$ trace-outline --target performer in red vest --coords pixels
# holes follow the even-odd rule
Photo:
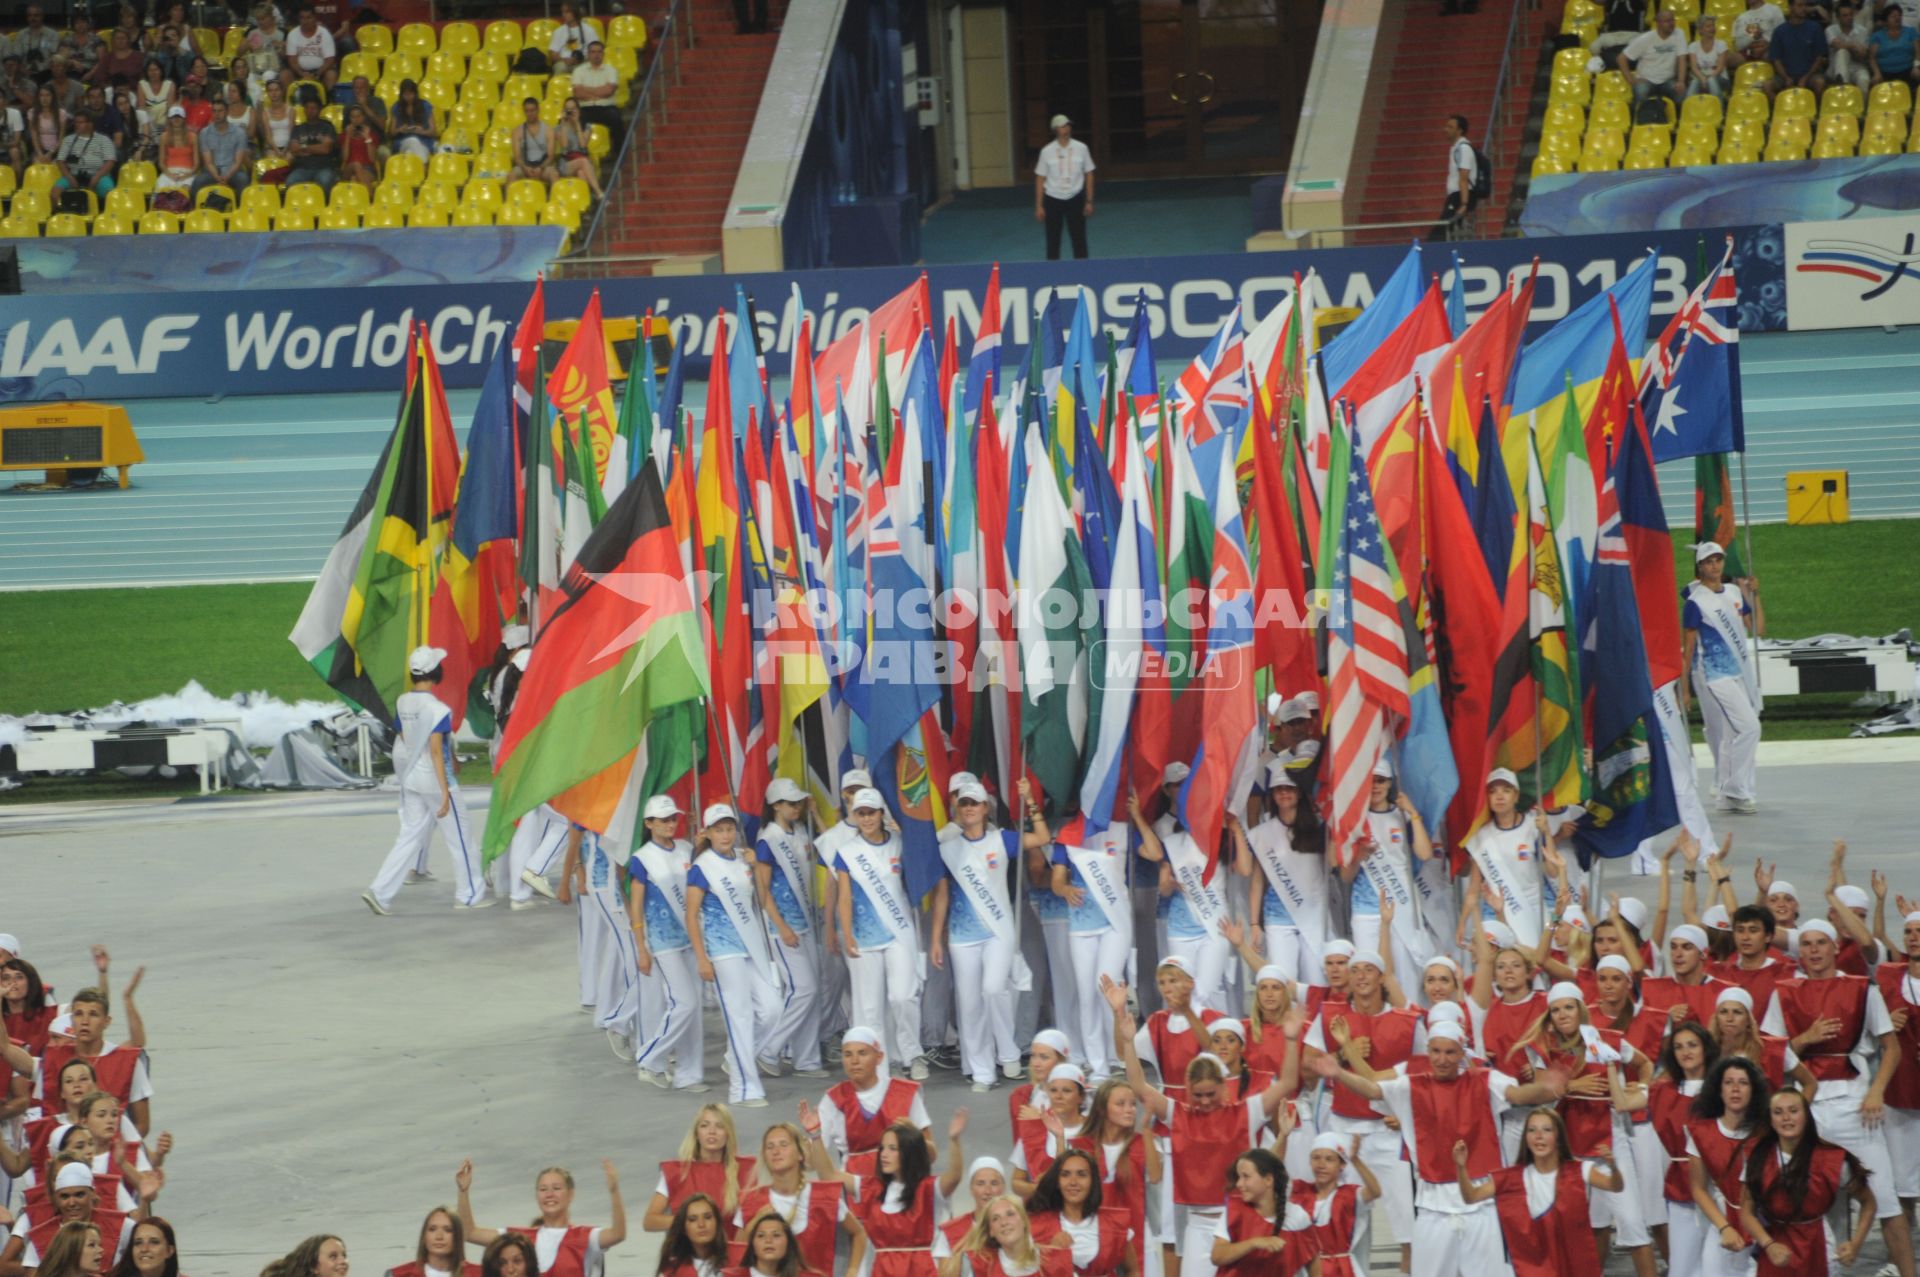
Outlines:
[[[457,1216],[446,1207],[435,1207],[424,1219],[417,1239],[415,1259],[388,1269],[388,1277],[480,1277],[480,1264],[465,1261],[465,1236]]]
[[[852,1175],[871,1176],[881,1135],[892,1124],[905,1119],[922,1130],[931,1146],[931,1123],[924,1106],[919,1082],[882,1075],[886,1059],[880,1035],[871,1028],[856,1025],[843,1034],[841,1056],[845,1079],[828,1090],[818,1108],[822,1138],[835,1161]]]
[[[833,1180],[807,1178],[807,1136],[795,1124],[784,1122],[769,1127],[762,1137],[758,1166],[763,1181],[741,1188],[730,1241],[729,1262],[736,1266],[747,1264],[752,1258],[740,1228],[764,1210],[774,1210],[789,1224],[797,1240],[803,1267],[828,1275],[835,1271],[836,1247],[841,1232],[849,1238],[848,1271],[858,1271],[865,1246],[864,1233],[849,1211],[844,1185]]]
[[[1815,919],[1803,923],[1799,937],[1802,978],[1778,983],[1767,1031],[1789,1035],[1794,1048],[1820,1083],[1811,1102],[1820,1135],[1860,1160],[1875,1187],[1883,1238],[1901,1277],[1915,1277],[1914,1251],[1909,1226],[1893,1187],[1896,1181],[1883,1126],[1887,1091],[1899,1062],[1899,1039],[1885,999],[1872,980],[1838,971],[1838,934],[1830,921]],[[1854,1053],[1868,1054],[1877,1042],[1880,1062],[1872,1079],[1862,1075],[1851,1061]]]
[[[681,1144],[676,1159],[662,1162],[660,1177],[643,1219],[643,1228],[650,1232],[664,1232],[681,1204],[695,1193],[704,1193],[720,1205],[723,1230],[731,1240],[743,1190],[753,1181],[755,1158],[738,1154],[736,1131],[728,1108],[713,1102],[701,1107]]]
[[[1770,1098],[1770,1128],[1754,1142],[1743,1183],[1741,1223],[1762,1250],[1755,1277],[1815,1277],[1829,1269],[1827,1212],[1849,1193],[1862,1208],[1854,1233],[1836,1246],[1833,1257],[1842,1269],[1854,1262],[1871,1229],[1877,1201],[1860,1162],[1844,1149],[1821,1138],[1818,1123],[1802,1095],[1789,1089]],[[1807,927],[1802,928],[1803,952]]]
[[[48,1197],[29,1201],[0,1252],[0,1272],[38,1267],[49,1243],[62,1225],[70,1222],[91,1223],[100,1230],[105,1267],[117,1263],[126,1248],[132,1231],[126,1214],[100,1205],[95,1177],[85,1164],[71,1161],[57,1168]]]
[[[1739,907],[1731,915],[1734,955],[1730,960],[1712,964],[1709,969],[1719,980],[1745,988],[1752,997],[1756,1017],[1763,1020],[1769,1015],[1776,983],[1795,974],[1792,966],[1776,955],[1773,944],[1779,924],[1773,912],[1764,905],[1753,904]]]
[[[45,1052],[51,1024],[59,1014],[59,1008],[49,997],[36,968],[24,959],[15,955],[0,962],[0,1019],[7,1037],[19,1041],[29,1054],[37,1058]]]
[[[1237,1277],[1289,1277],[1304,1269],[1317,1277],[1320,1273],[1310,1218],[1287,1198],[1287,1175],[1279,1159],[1265,1149],[1254,1148],[1243,1153],[1233,1162],[1233,1191],[1215,1228],[1210,1258],[1217,1269]]]
[[[1608,1148],[1602,1146],[1591,1159],[1576,1159],[1569,1148],[1566,1127],[1556,1111],[1541,1109],[1528,1114],[1523,1131],[1524,1164],[1500,1168],[1487,1180],[1474,1181],[1470,1171],[1471,1150],[1463,1140],[1452,1147],[1462,1199],[1470,1204],[1493,1198],[1515,1277],[1599,1277],[1601,1270],[1588,1203],[1589,1187],[1619,1194],[1625,1185]]]
[[[883,1131],[872,1159],[873,1174],[862,1176],[836,1166],[821,1134],[819,1117],[805,1110],[801,1117],[810,1137],[810,1152],[823,1178],[843,1183],[852,1197],[851,1208],[859,1219],[873,1250],[871,1277],[933,1277],[934,1263],[931,1252],[937,1233],[934,1208],[935,1180],[931,1170],[931,1153],[924,1132],[906,1120],[895,1121]]]
[[[1473,1034],[1489,1068],[1525,1080],[1531,1071],[1519,1041],[1546,1010],[1545,993],[1534,988],[1535,968],[1531,955],[1517,947],[1495,948],[1485,926],[1473,927],[1474,970],[1470,987]],[[1502,1121],[1501,1143],[1504,1157],[1511,1161],[1519,1151],[1523,1115],[1510,1113]]]
[[[943,1173],[938,1186],[939,1195],[946,1199],[950,1217],[940,1225],[932,1249],[933,1258],[938,1261],[957,1251],[962,1241],[988,1203],[1010,1192],[1007,1169],[999,1159],[989,1156],[980,1156],[966,1164],[963,1177],[955,1165],[951,1174]],[[960,1145],[956,1134],[950,1140],[950,1157]],[[956,1197],[954,1192],[964,1184],[966,1194],[964,1198]]]
[[[535,1194],[539,1214],[530,1225],[497,1229],[478,1226],[468,1197],[474,1172],[470,1159],[456,1171],[457,1204],[460,1220],[467,1239],[485,1247],[506,1231],[532,1240],[539,1266],[539,1277],[598,1277],[602,1273],[604,1252],[625,1240],[628,1228],[617,1173],[610,1159],[602,1162],[610,1203],[610,1225],[600,1228],[572,1223],[570,1212],[574,1197],[574,1180],[569,1170],[549,1166],[536,1177]]]
[[[1649,1129],[1658,1146],[1655,1162],[1640,1162],[1643,1179],[1651,1169],[1661,1210],[1649,1220],[1669,1259],[1669,1277],[1698,1277],[1704,1221],[1693,1201],[1688,1171],[1689,1157],[1686,1150],[1686,1120],[1716,1055],[1711,1033],[1697,1022],[1685,1021],[1673,1028],[1663,1049],[1655,1077],[1647,1093],[1648,1123],[1634,1130]],[[1656,1163],[1664,1158],[1664,1174]]]
[[[656,1268],[656,1277],[719,1277],[727,1262],[727,1244],[722,1224],[719,1204],[703,1193],[694,1193],[686,1199],[674,1213],[661,1245]]]
[[[1294,1183],[1290,1196],[1292,1203],[1309,1217],[1320,1277],[1357,1277],[1358,1269],[1353,1259],[1353,1244],[1361,1210],[1379,1196],[1379,1183],[1358,1153],[1359,1137],[1346,1140],[1329,1132],[1314,1139],[1310,1153],[1311,1181]],[[1345,1182],[1344,1174],[1350,1165],[1360,1182]]]
[[[1818,1088],[1818,1080],[1796,1053],[1786,1037],[1761,1032],[1750,992],[1737,986],[1724,986],[1719,991],[1713,1019],[1707,1022],[1712,1025],[1719,1057],[1742,1056],[1758,1064],[1766,1075],[1770,1088],[1779,1089],[1790,1081],[1805,1093],[1814,1094]]]
[[[1909,909],[1904,916],[1902,938],[1905,960],[1880,966],[1874,976],[1897,1030],[1897,1063],[1885,1093],[1885,1132],[1895,1170],[1894,1183],[1875,1187],[1880,1192],[1892,1192],[1910,1205],[1920,1197],[1920,909]],[[1902,900],[1903,907],[1913,903]]]
[[[1163,1007],[1151,1013],[1134,1046],[1137,1056],[1154,1061],[1165,1094],[1172,1099],[1185,1099],[1187,1069],[1195,1058],[1210,1051],[1209,1025],[1222,1017],[1222,1012],[1193,1006],[1195,983],[1188,960],[1174,953],[1161,958],[1155,972],[1155,982]],[[1167,1124],[1156,1119],[1151,1128],[1165,1172],[1160,1178],[1159,1241],[1162,1245],[1163,1269],[1167,1277],[1179,1277],[1179,1217],[1174,1191],[1173,1149]]]
[[[1427,1027],[1428,1073],[1375,1080],[1344,1068],[1330,1055],[1320,1055],[1312,1064],[1315,1073],[1368,1100],[1379,1101],[1398,1122],[1410,1162],[1418,1178],[1417,1210],[1412,1235],[1421,1277],[1483,1277],[1501,1272],[1505,1261],[1498,1219],[1486,1202],[1468,1203],[1459,1192],[1459,1171],[1452,1158],[1453,1144],[1464,1140],[1469,1150],[1469,1179],[1484,1180],[1500,1168],[1499,1118],[1509,1107],[1552,1103],[1565,1089],[1565,1079],[1554,1072],[1523,1086],[1499,1071],[1469,1067],[1460,1029],[1444,1020]]]
[[[1710,972],[1707,964],[1708,938],[1703,928],[1687,923],[1674,927],[1667,937],[1668,976],[1644,976],[1639,986],[1642,1010],[1664,1013],[1675,1024],[1690,1019],[1703,1023],[1709,1022],[1718,993],[1725,983]]]
[[[1026,1205],[1032,1238],[1043,1247],[1064,1247],[1070,1252],[1075,1277],[1108,1277],[1137,1271],[1137,1249],[1133,1239],[1131,1214],[1125,1205],[1110,1205],[1105,1201],[1097,1162],[1090,1152],[1072,1147],[1062,1154],[1041,1178]]]
[[[1146,1218],[1147,1192],[1164,1178],[1159,1147],[1151,1135],[1137,1130],[1138,1095],[1124,1079],[1111,1079],[1095,1090],[1086,1122],[1071,1144],[1093,1155],[1102,1181],[1101,1209],[1124,1209],[1138,1257],[1144,1264],[1150,1241]]]
[[[1032,1097],[1035,1091],[1045,1092],[1047,1079],[1056,1065],[1070,1062],[1071,1045],[1067,1035],[1060,1030],[1049,1028],[1037,1032],[1030,1043],[1028,1063],[1029,1071],[1028,1080],[1013,1088],[1008,1097],[1009,1120],[1017,1125],[1022,1108],[1041,1107],[1033,1103]]]
[[[724,1269],[722,1277],[832,1277],[832,1269],[818,1270],[807,1259],[804,1246],[793,1226],[779,1210],[766,1206],[752,1216],[740,1234],[746,1247],[745,1257]]]
[[[149,1130],[151,1088],[143,1051],[129,1044],[107,1045],[104,1034],[112,1021],[103,990],[85,987],[75,994],[67,1012],[71,1021],[72,1044],[50,1042],[41,1058],[37,1088],[43,1110],[55,1110],[59,1101],[58,1080],[65,1065],[78,1057],[93,1066],[97,1088],[117,1097],[142,1136]],[[123,1004],[130,998],[139,978],[138,972],[123,995]]]
[[[1748,1059],[1737,1057],[1720,1060],[1708,1071],[1686,1121],[1687,1174],[1692,1198],[1704,1222],[1698,1262],[1702,1277],[1752,1277],[1751,1242],[1739,1225],[1741,1183],[1751,1142],[1765,1123],[1770,1089],[1761,1068]]]
[[[1070,1248],[1058,1245],[1044,1246],[1037,1244],[1020,1201],[1009,1194],[990,1202],[955,1252],[939,1265],[940,1277],[1073,1277],[1074,1267]]]
[[[1070,1138],[1078,1134],[1083,1124],[1087,1093],[1085,1073],[1075,1064],[1064,1063],[1054,1067],[1046,1081],[1044,1109],[1023,1108],[1014,1126],[1015,1146],[1010,1160],[1014,1194],[1024,1200]]]

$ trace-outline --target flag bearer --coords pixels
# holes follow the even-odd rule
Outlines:
[[[387,915],[398,891],[438,826],[453,862],[457,908],[473,909],[489,907],[497,901],[488,895],[480,864],[480,846],[471,834],[458,795],[451,744],[452,725],[449,711],[432,693],[441,679],[446,650],[423,646],[409,653],[412,688],[395,701],[399,732],[393,756],[400,792],[400,833],[372,885],[361,898],[376,915]]]
[[[1725,551],[1719,544],[1709,541],[1696,546],[1696,579],[1686,589],[1682,620],[1684,661],[1691,678],[1680,683],[1683,713],[1690,693],[1699,699],[1708,743],[1715,760],[1715,788],[1719,809],[1745,813],[1755,811],[1757,758],[1762,700],[1748,636],[1763,634],[1765,626],[1756,577],[1731,586],[1725,579]]]

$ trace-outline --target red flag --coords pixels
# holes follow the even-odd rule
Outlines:
[[[1255,668],[1271,670],[1274,688],[1295,691],[1319,685],[1310,630],[1283,622],[1286,617],[1305,614],[1307,590],[1294,519],[1283,491],[1280,448],[1282,444],[1274,429],[1274,414],[1257,395],[1253,411],[1254,454],[1253,515],[1258,537],[1258,549],[1255,584],[1256,616],[1254,631]],[[1276,606],[1282,608],[1278,618],[1268,610]]]
[[[1012,609],[1004,603],[1012,598],[1007,524],[1009,501],[1008,459],[990,395],[982,395],[974,446],[978,479],[977,497],[982,545],[982,579],[985,607],[981,622],[981,643],[988,651],[987,685],[981,689],[986,699],[985,715],[977,715],[973,727],[973,755],[980,756],[983,743],[991,748],[998,792],[1010,801],[1015,791],[1014,746],[1020,738],[1021,697],[1009,690],[1018,686],[1018,645]]]
[[[695,486],[699,566],[709,575],[707,649],[711,681],[707,770],[702,779],[703,796],[710,801],[721,795],[738,796],[745,771],[753,652],[752,620],[747,605],[743,537],[745,528],[736,470],[736,455],[727,365],[726,318],[723,311],[714,319],[716,338],[708,386],[706,417]]]

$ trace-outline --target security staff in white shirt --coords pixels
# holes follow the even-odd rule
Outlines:
[[[1035,167],[1035,218],[1045,225],[1047,259],[1056,261],[1060,255],[1061,230],[1063,222],[1072,241],[1073,256],[1079,260],[1088,257],[1085,220],[1094,214],[1094,162],[1086,145],[1072,138],[1070,118],[1058,113],[1049,121],[1056,140],[1042,149]]]
[[[1454,238],[1464,232],[1467,218],[1477,203],[1473,188],[1477,162],[1472,145],[1467,139],[1468,123],[1465,115],[1447,115],[1443,124],[1449,155],[1446,180],[1446,195],[1441,218],[1427,238],[1432,241]]]

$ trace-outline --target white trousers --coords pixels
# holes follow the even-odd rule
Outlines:
[[[1130,928],[1109,927],[1099,933],[1071,933],[1069,943],[1073,980],[1079,994],[1080,1038],[1086,1053],[1086,1065],[1090,1083],[1102,1077],[1117,1059],[1113,1037],[1113,1017],[1104,997],[1098,994],[1101,976],[1105,975],[1118,983],[1125,983],[1126,964],[1132,948]]]
[[[1012,966],[1018,951],[1015,939],[1011,935],[1004,940],[993,936],[981,942],[949,946],[947,954],[955,997],[963,1071],[976,1082],[993,1083],[999,1064],[1019,1064],[1021,1052],[1013,1031],[1014,995],[1011,983]]]
[[[1463,1213],[1422,1211],[1415,1220],[1412,1232],[1411,1277],[1511,1277],[1512,1270],[1506,1256],[1497,1215],[1491,1202],[1484,1202]],[[1367,1253],[1356,1244],[1353,1254],[1356,1268],[1366,1269]]]
[[[486,885],[481,872],[479,843],[471,835],[458,790],[453,790],[447,814],[439,818],[435,814],[441,800],[438,791],[422,791],[404,787],[399,792],[399,833],[371,886],[371,892],[383,908],[390,907],[409,870],[422,868],[436,826],[440,831],[452,861],[456,903],[470,906],[485,897]]]
[[[632,1034],[639,1007],[637,953],[625,911],[617,889],[610,885],[586,890],[578,899],[578,944],[582,1005],[596,1007],[596,1027]]]
[[[522,879],[522,873],[530,869],[538,876],[545,876],[563,851],[568,834],[568,822],[544,803],[519,820],[507,852],[507,883],[511,901],[522,902],[532,899],[533,891]]]
[[[728,1101],[733,1103],[766,1097],[757,1062],[764,1034],[778,1018],[781,1005],[779,990],[748,956],[715,957],[710,960],[715,973],[714,988],[723,1022],[728,1057],[732,1064],[728,1087]]]
[[[1397,925],[1393,930],[1390,939],[1396,976],[1410,1003],[1424,1006],[1425,1000],[1423,981],[1425,963],[1429,955],[1410,946]],[[1353,942],[1357,951],[1382,952],[1382,917],[1377,914],[1354,914],[1350,920]]]
[[[656,1073],[668,1073],[670,1057],[673,1061],[672,1078],[674,1086],[687,1086],[704,1080],[704,1042],[702,1032],[702,989],[690,947],[669,952],[653,954],[655,970],[661,981],[662,1009],[658,1019],[641,1025],[643,1033],[651,1029],[651,1036],[636,1049],[636,1065]]]
[[[1321,944],[1308,939],[1299,928],[1292,926],[1266,926],[1263,930],[1265,940],[1264,951],[1268,963],[1279,966],[1290,978],[1312,986],[1325,982]]]
[[[1899,1197],[1910,1200],[1920,1198],[1920,1110],[1902,1109],[1890,1105],[1885,1108],[1885,1123],[1883,1131],[1895,1170],[1893,1192]],[[1876,1186],[1876,1194],[1886,1190]]]
[[[1709,1242],[1718,1248],[1719,1240],[1717,1233],[1709,1238],[1706,1220],[1695,1204],[1667,1201],[1666,1206],[1666,1220],[1668,1232],[1668,1277],[1701,1277],[1703,1246]]]
[[[1865,58],[1857,58],[1848,50],[1835,47],[1830,50],[1829,83],[1835,84],[1852,83],[1864,93],[1871,87],[1871,72]]]
[[[1696,675],[1693,680],[1694,693],[1701,706],[1706,739],[1715,761],[1715,789],[1720,800],[1751,800],[1756,796],[1757,776],[1757,748],[1761,733],[1760,719],[1741,681],[1737,679],[1704,680]]]
[[[1590,1221],[1594,1229],[1610,1228],[1614,1230],[1613,1244],[1623,1249],[1651,1244],[1651,1238],[1644,1209],[1638,1169],[1631,1145],[1631,1136],[1625,1129],[1627,1124],[1620,1114],[1613,1119],[1614,1164],[1623,1182],[1619,1192],[1609,1191],[1589,1186]]]
[[[1649,1226],[1664,1222],[1666,1201],[1664,1191],[1665,1175],[1670,1160],[1651,1121],[1630,1123],[1630,1145],[1640,1191],[1643,1218]]]
[[[1898,1193],[1880,1187],[1896,1183],[1884,1127],[1868,1128],[1860,1118],[1861,1097],[1839,1083],[1827,1083],[1817,1092],[1811,1109],[1822,1138],[1851,1152],[1870,1175],[1869,1185],[1875,1188],[1876,1217],[1883,1219],[1902,1213]],[[1841,1195],[1828,1219],[1846,1219],[1851,1197]]]
[[[921,1053],[920,981],[917,949],[904,939],[898,938],[879,950],[863,950],[847,960],[851,992],[853,1026],[870,1028],[884,1037],[889,1064],[903,1073]]]
[[[1194,975],[1195,987],[1191,1000],[1196,1007],[1237,1014],[1237,1009],[1227,1003],[1225,990],[1228,965],[1232,959],[1232,948],[1224,936],[1213,934],[1185,937],[1168,934],[1166,951],[1177,955],[1187,962]]]
[[[1216,1229],[1223,1213],[1222,1209],[1209,1209],[1188,1208],[1183,1212],[1185,1219],[1177,1250],[1180,1257],[1180,1277],[1214,1277],[1217,1270],[1211,1259]]]
[[[798,932],[799,946],[789,948],[775,932],[770,939],[772,958],[781,975],[784,989],[777,1016],[760,1041],[761,1058],[773,1061],[790,1056],[797,1069],[817,1069],[821,1067],[821,988],[816,939],[811,932]]]
[[[1363,1202],[1358,1213],[1353,1249],[1356,1267],[1361,1267],[1372,1243],[1371,1232],[1373,1218],[1383,1213],[1393,1242],[1403,1244],[1415,1240],[1414,1187],[1410,1163],[1402,1159],[1403,1140],[1398,1132],[1383,1128],[1362,1132],[1360,1154],[1379,1181],[1381,1194],[1369,1210]],[[1339,1133],[1345,1141],[1350,1141],[1356,1125],[1366,1125],[1328,1113],[1322,1125],[1323,1130]]]
[[[1085,1060],[1084,1044],[1081,1040],[1080,987],[1076,981],[1071,959],[1070,924],[1066,917],[1040,921],[1041,935],[1045,946],[1053,1016],[1051,1025],[1069,1037],[1072,1060]]]
[[[1706,1224],[1703,1216],[1701,1230],[1699,1272],[1702,1277],[1753,1277],[1757,1266],[1756,1257],[1750,1247],[1738,1251],[1729,1251],[1721,1245],[1720,1235]],[[1816,1273],[1806,1277],[1819,1277]]]

